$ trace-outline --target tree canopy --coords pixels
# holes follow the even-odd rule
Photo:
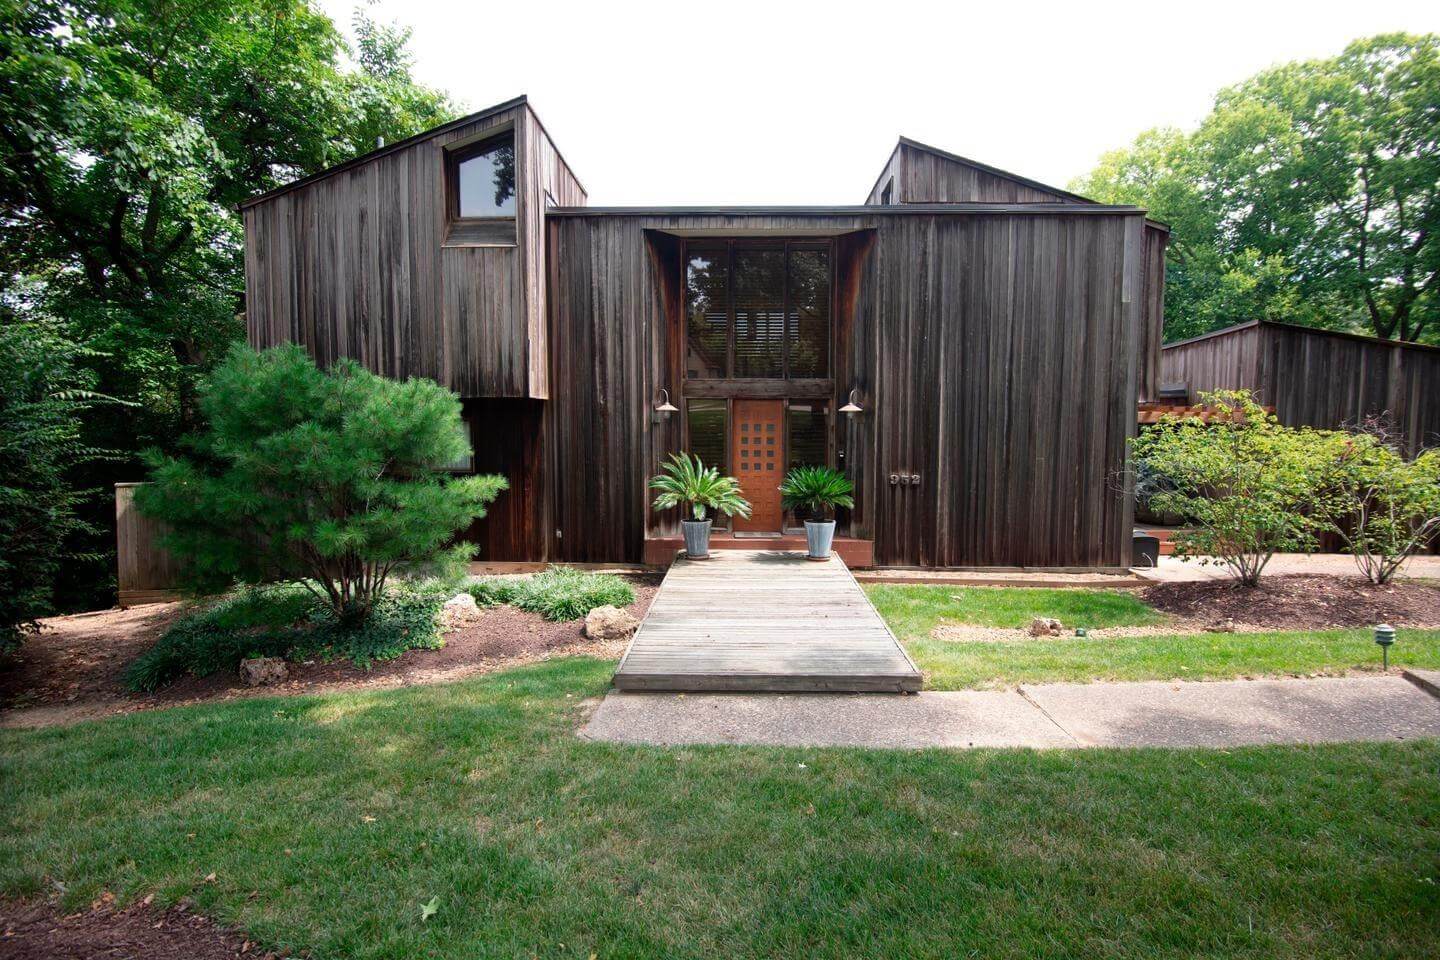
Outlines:
[[[95,388],[136,405],[94,411],[85,419],[85,443],[128,453],[121,461],[75,479],[83,487],[138,477],[138,451],[153,445],[168,447],[196,424],[195,382],[243,333],[243,240],[237,204],[275,186],[450,119],[457,111],[445,96],[412,80],[406,32],[356,13],[354,49],[310,0],[0,0],[0,260],[0,305],[18,323],[43,315],[58,319],[63,336],[87,349],[79,361],[96,374]],[[98,499],[90,506],[99,521],[106,511]]]
[[[1178,339],[1256,317],[1349,330],[1409,341],[1440,342],[1440,46],[1437,35],[1391,34],[1355,41],[1337,57],[1278,65],[1218,94],[1213,110],[1193,133],[1160,128],[1142,133],[1130,147],[1105,155],[1093,172],[1071,184],[1074,190],[1101,201],[1139,204],[1172,226],[1166,317],[1166,339]]]

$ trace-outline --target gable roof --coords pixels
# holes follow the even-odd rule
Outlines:
[[[1100,206],[1099,202],[1087,197],[944,150],[901,135],[890,157],[905,148],[926,153],[950,163],[968,167],[992,177],[1008,181],[1035,191],[1051,194],[1060,202]],[[1169,225],[1147,216],[1146,225],[1169,233]],[[890,166],[889,160],[872,187],[871,196],[875,193]]]
[[[897,147],[907,147],[936,156],[947,161],[976,169],[991,176],[1010,181],[1037,191],[1050,193],[1067,201],[1088,204],[1097,202],[1089,198],[967,158],[903,136],[898,139]]]
[[[336,174],[352,169],[450,131],[528,104],[527,96],[522,94],[510,100],[469,114],[420,132],[409,137],[380,147],[320,171],[297,179],[245,200],[239,206],[241,210]]]

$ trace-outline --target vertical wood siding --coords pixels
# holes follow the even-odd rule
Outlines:
[[[289,341],[304,344],[321,364],[345,355],[386,376],[427,376],[467,397],[545,397],[549,390],[545,340],[543,216],[547,189],[559,204],[583,205],[586,197],[527,106],[522,103],[262,200],[244,210],[249,341],[258,348]],[[509,128],[515,132],[517,173],[516,242],[513,246],[446,245],[445,147]]]
[[[1273,405],[1282,424],[1332,428],[1354,424],[1367,417],[1384,415],[1405,438],[1409,452],[1440,444],[1440,348],[1389,342],[1259,321],[1212,336],[1169,346],[1163,350],[1163,380],[1187,383],[1192,394],[1215,389],[1252,389],[1263,404]]]
[[[866,203],[878,204],[886,182],[894,177],[893,203],[1092,203],[1085,198],[986,168],[961,158],[903,141],[897,145]],[[1143,232],[1141,317],[1142,321],[1138,394],[1142,401],[1157,397],[1164,315],[1165,253],[1169,232],[1158,224],[1147,222]]]
[[[546,404],[547,482],[558,537],[550,545],[555,560],[637,560],[646,534],[670,521],[649,516],[645,483],[662,457],[681,442],[678,417],[650,423],[660,385],[677,392],[680,324],[678,234],[835,232],[837,241],[836,400],[857,386],[865,414],[836,423],[858,496],[851,532],[876,539],[876,562],[903,565],[1117,566],[1128,563],[1132,507],[1121,485],[1127,438],[1133,430],[1140,344],[1142,219],[1137,215],[877,215],[864,217],[567,215],[550,220],[551,383],[567,385]],[[892,472],[920,473],[920,486],[891,487]]]
[[[1042,202],[1066,202],[1072,198],[1060,191],[1048,191],[902,143],[899,149],[900,155],[896,202],[958,203],[975,202],[1023,203]]]

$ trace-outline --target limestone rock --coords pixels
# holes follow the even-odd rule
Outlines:
[[[445,602],[442,609],[441,617],[444,627],[452,628],[475,621],[481,617],[481,611],[474,597],[466,591],[457,594]]]
[[[243,660],[240,664],[240,674],[243,681],[249,686],[261,686],[282,682],[288,678],[288,671],[284,658],[274,657],[263,657]]]
[[[1063,631],[1063,625],[1059,619],[1034,617],[1028,631],[1030,635],[1035,637],[1046,636],[1060,636]]]
[[[629,638],[638,627],[639,623],[631,614],[612,605],[604,605],[592,609],[585,618],[584,632],[587,637],[596,640],[621,640]]]

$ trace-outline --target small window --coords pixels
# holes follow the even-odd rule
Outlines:
[[[880,201],[881,205],[891,205],[893,200],[893,187],[894,181],[892,177],[886,184],[882,192]]]
[[[439,469],[460,473],[466,473],[473,472],[473,441],[471,425],[469,419],[462,419],[462,436],[470,452],[455,461],[441,465]]]
[[[515,217],[515,165],[514,134],[510,133],[491,139],[457,154],[455,160],[455,192],[457,205],[455,213],[460,219]]]

